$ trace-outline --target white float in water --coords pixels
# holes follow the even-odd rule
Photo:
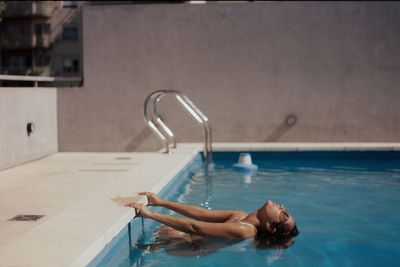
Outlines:
[[[258,166],[252,163],[252,159],[250,153],[240,153],[238,163],[233,164],[233,168],[237,171],[243,172],[247,172],[256,171],[258,168]]]

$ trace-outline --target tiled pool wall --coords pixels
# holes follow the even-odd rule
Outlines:
[[[125,261],[134,258],[142,253],[142,251],[132,249],[133,246],[141,236],[142,229],[151,227],[156,223],[150,220],[143,220],[142,218],[136,217],[116,235],[96,257],[87,265],[88,267],[101,266],[120,266]],[[201,153],[198,153],[195,157],[182,168],[159,192],[155,192],[162,198],[167,198],[165,199],[173,198],[176,194],[180,194],[179,189],[185,180],[184,178],[190,176],[195,171],[203,167],[203,158]],[[151,208],[156,211],[163,208]],[[124,266],[127,266],[131,263],[127,262]]]
[[[233,161],[237,161],[240,153],[247,152],[245,153],[250,153],[253,161],[263,160],[267,159],[276,160],[280,160],[284,159],[289,160],[303,160],[324,159],[326,160],[339,158],[345,160],[366,160],[371,159],[375,160],[380,159],[400,159],[400,151],[377,151],[373,150],[363,151],[333,151],[315,150],[313,151],[253,151],[231,152],[213,152],[213,157],[215,161],[226,160]]]

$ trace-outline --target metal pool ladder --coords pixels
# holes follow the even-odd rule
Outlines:
[[[202,113],[198,107],[194,105],[192,101],[185,95],[179,91],[175,90],[157,90],[147,96],[144,103],[144,112],[145,122],[161,141],[164,145],[165,149],[164,153],[170,153],[170,147],[176,148],[176,140],[175,135],[170,128],[168,128],[157,112],[157,104],[164,96],[169,95],[174,97],[178,102],[192,117],[196,121],[203,127],[205,143],[203,153],[205,160],[208,164],[212,164],[212,140],[211,127],[206,116]]]

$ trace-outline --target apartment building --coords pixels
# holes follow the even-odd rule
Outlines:
[[[84,5],[121,5],[144,4],[178,4],[194,2],[208,2],[206,1],[0,1],[0,74],[66,77],[70,77],[83,78],[82,11]],[[21,83],[12,82],[13,85],[20,85]],[[9,82],[2,82],[2,84],[12,84]]]
[[[82,16],[81,11],[85,1],[8,1],[3,3],[1,15],[1,32],[0,39],[1,61],[0,70],[0,74],[19,75],[54,76],[70,77],[82,77]]]
[[[14,1],[6,2],[2,14],[1,31],[2,73],[6,74],[29,75],[49,75],[50,69],[50,27],[49,20],[54,12],[54,2],[32,2],[24,1],[18,2]]]

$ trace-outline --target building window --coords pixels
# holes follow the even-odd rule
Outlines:
[[[8,36],[13,39],[18,40],[23,38],[25,34],[25,29],[24,25],[18,24],[10,24],[5,26],[5,31]]]
[[[27,66],[27,61],[25,56],[11,56],[9,60],[9,64],[10,68],[19,69],[26,68]]]
[[[62,36],[62,40],[65,41],[74,41],[78,40],[78,28],[77,26],[65,25],[63,27]]]
[[[68,74],[78,74],[79,72],[79,60],[78,58],[68,57],[63,59],[63,73]]]
[[[77,6],[77,1],[62,1],[62,7],[65,8],[77,8],[78,4]]]

